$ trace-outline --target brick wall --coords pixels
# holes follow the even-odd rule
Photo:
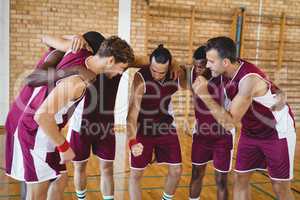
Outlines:
[[[11,0],[10,3],[10,83],[10,100],[12,100],[19,90],[21,83],[25,75],[29,73],[46,48],[41,42],[41,37],[43,34],[60,35],[66,34],[83,33],[90,30],[93,30],[101,32],[107,36],[114,34],[117,34],[118,17],[118,0],[90,0],[86,1],[72,0],[51,0],[47,1],[39,0]]]
[[[196,1],[188,0],[150,0],[147,18],[147,5],[145,1],[133,0],[132,7],[132,27],[131,39],[134,49],[141,53],[145,53],[149,54],[159,43],[163,43],[170,48],[174,56],[180,61],[185,63],[190,62],[190,58],[192,51],[205,42],[209,38],[222,35],[231,36],[233,17],[236,9],[242,7],[246,7],[246,15],[243,57],[255,63],[268,73],[271,79],[277,83],[281,88],[287,92],[289,102],[298,116],[300,113],[300,103],[296,100],[300,98],[300,73],[295,70],[299,67],[300,43],[300,25],[299,10],[300,2],[296,0],[263,0],[261,4],[259,0],[200,0]],[[280,24],[280,17],[282,12],[285,12],[287,16],[286,23],[286,28],[284,32],[284,41],[282,70],[277,69],[278,63]],[[187,114],[183,110],[187,107],[182,98],[189,94],[183,93],[179,93],[175,98],[177,114],[178,117],[183,117],[187,115],[193,115],[193,107],[188,108]],[[190,27],[193,6],[195,10],[192,36],[190,36]],[[260,9],[263,17],[258,17]],[[190,42],[190,37],[192,38],[192,46]],[[300,122],[299,116],[297,119]]]
[[[236,9],[242,6],[246,7],[246,17],[244,51],[243,57],[256,63],[270,74],[270,78],[278,83],[288,94],[288,100],[292,105],[297,114],[300,114],[300,104],[296,101],[300,96],[300,74],[295,70],[299,67],[300,29],[299,9],[300,4],[299,0],[263,0],[261,5],[263,17],[259,18],[260,0],[199,0],[195,1],[189,0],[150,0],[147,18],[147,4],[145,0],[132,0],[131,42],[136,54],[149,54],[159,43],[163,43],[170,48],[174,56],[183,63],[189,62],[192,51],[199,45],[205,42],[208,38],[220,35],[231,36],[232,18]],[[46,34],[60,35],[64,34],[82,33],[88,30],[96,30],[108,35],[117,34],[118,12],[118,0],[82,1],[68,0],[64,1],[52,0],[47,1],[37,0],[10,0],[10,19],[10,94],[11,100],[18,91],[25,74],[31,71],[34,64],[45,50],[44,46],[40,41],[41,35]],[[283,68],[278,72],[277,67],[277,60],[279,44],[280,16],[283,11],[287,16],[287,23],[284,37]],[[190,36],[190,26],[193,6],[195,7],[194,24],[192,34]],[[187,105],[178,103],[177,109],[182,111]],[[175,101],[180,102],[184,98],[179,99],[180,94]],[[260,23],[260,33],[257,32]],[[193,113],[191,106],[189,114]]]

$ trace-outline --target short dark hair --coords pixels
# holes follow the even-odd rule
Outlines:
[[[195,50],[195,51],[193,55],[193,57],[195,60],[206,59],[206,53],[205,48],[207,48],[203,45],[199,47]]]
[[[237,60],[236,45],[234,41],[230,38],[229,37],[221,36],[222,37],[218,37],[212,38],[207,41],[206,48],[206,52],[208,52],[210,50],[215,49],[218,53],[220,57],[224,59],[226,58],[230,60],[232,62],[230,63],[235,63]]]
[[[100,57],[106,57],[113,56],[115,60],[116,63],[121,63],[119,62],[126,63],[132,63],[134,60],[134,55],[133,50],[127,42],[116,36],[112,36],[103,41],[97,53]]]
[[[151,53],[150,58],[150,64],[151,62],[153,57],[154,57],[156,62],[162,64],[168,63],[166,62],[169,61],[169,65],[171,65],[172,61],[172,56],[169,50],[162,45],[164,44],[161,44]]]
[[[94,31],[90,31],[85,33],[84,32],[83,37],[91,48],[92,48],[93,52],[93,54],[97,54],[96,53],[98,50],[101,44],[105,39],[105,38],[101,33]]]

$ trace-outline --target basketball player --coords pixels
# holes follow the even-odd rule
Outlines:
[[[84,49],[95,54],[100,46],[103,40],[105,39],[102,34],[94,31],[90,31],[85,33],[81,36],[82,35],[66,35],[61,38],[48,35],[43,36],[42,41],[45,44],[51,49],[56,49],[55,53],[58,54],[59,52],[59,62],[63,56],[72,52],[73,54],[77,53],[82,49]],[[51,67],[48,63],[46,67],[40,68],[35,69],[25,80],[28,86],[36,87],[48,84],[48,86],[53,84],[53,82],[71,75],[79,74],[78,73],[83,70],[81,66],[64,67],[56,70],[56,65],[53,63]],[[73,58],[78,61],[82,58],[78,57]]]
[[[267,170],[271,180],[276,197],[281,200],[290,200],[294,198],[290,188],[291,181],[293,177],[294,156],[296,141],[296,135],[294,117],[290,107],[286,104],[280,111],[273,111],[272,106],[278,101],[274,93],[278,89],[257,66],[244,60],[237,58],[236,53],[236,45],[230,38],[224,37],[218,37],[208,40],[206,50],[206,56],[208,61],[207,66],[212,72],[212,76],[216,77],[221,74],[231,79],[225,86],[225,95],[231,100],[229,112],[226,110],[215,101],[208,92],[207,86],[208,82],[201,76],[198,77],[193,86],[196,93],[204,102],[218,122],[228,131],[232,129],[237,123],[241,122],[242,126],[237,152],[237,159],[235,169],[234,200],[243,200],[250,199],[249,184],[250,178],[253,172],[257,170]]]
[[[13,159],[13,154],[12,156],[14,145],[14,134],[18,126],[21,117],[28,102],[33,94],[34,88],[29,85],[26,84],[21,90],[18,95],[15,99],[11,106],[6,119],[5,127],[6,145],[6,149],[5,154],[6,152],[5,160],[6,172],[7,174],[11,174],[11,167]],[[41,58],[37,64],[35,69],[42,69],[46,70],[50,68],[54,68],[59,63],[63,56],[63,53],[51,48],[41,57]]]
[[[113,162],[115,155],[114,113],[114,109],[116,96],[119,83],[122,75],[108,70],[106,73],[99,75],[93,83],[88,89],[85,96],[81,101],[70,121],[70,125],[67,138],[70,142],[70,146],[74,151],[76,156],[73,160],[74,166],[74,183],[78,199],[85,199],[86,193],[86,168],[91,148],[94,155],[96,155],[100,159],[101,181],[100,188],[104,199],[113,199],[114,188],[113,173]],[[62,39],[48,36],[48,45],[51,45],[62,50],[71,48],[62,43]],[[77,36],[78,38],[71,44],[72,48],[75,51],[83,47],[86,42],[83,37]],[[141,66],[145,65],[144,57],[137,57],[131,66]],[[172,66],[172,74],[175,80],[180,72],[176,66]],[[34,82],[46,82],[45,76]],[[68,71],[64,71],[64,74],[68,74]]]
[[[95,78],[97,74],[101,73],[110,68],[121,71],[127,67],[127,63],[132,60],[133,56],[132,50],[126,42],[116,37],[111,37],[104,43],[95,56],[91,56],[84,60],[83,66],[89,68],[88,73],[68,77],[60,81],[54,89],[44,101],[41,97],[44,93],[43,86],[29,103],[29,107],[34,111],[23,117],[22,122],[19,126],[18,139],[18,144],[14,153],[20,158],[24,157],[26,159],[20,159],[20,164],[24,169],[24,173],[19,173],[19,177],[26,176],[23,177],[28,185],[28,198],[33,199],[46,199],[48,190],[51,184],[50,180],[56,179],[54,182],[59,182],[60,193],[58,198],[62,198],[63,192],[67,178],[66,173],[62,173],[66,170],[64,163],[70,160],[75,156],[73,150],[70,148],[68,143],[60,133],[60,128],[67,122],[67,116],[74,108],[84,95],[85,90],[88,84]],[[16,162],[12,167],[17,167]],[[27,161],[23,164],[22,160]],[[67,57],[65,56],[61,63]]]
[[[172,57],[169,50],[160,45],[154,50],[150,56],[150,64],[146,67],[141,69],[135,74],[132,87],[129,110],[127,121],[127,127],[129,144],[131,151],[129,190],[131,200],[138,200],[142,199],[141,193],[140,182],[147,165],[151,162],[152,154],[155,153],[158,164],[168,164],[168,174],[162,199],[172,199],[181,176],[182,169],[181,162],[181,151],[179,141],[175,127],[171,101],[171,97],[179,88],[178,81],[170,79],[170,66],[172,62]],[[179,79],[182,85],[183,79]]]
[[[8,114],[5,127],[6,131],[6,173],[9,175],[19,172],[15,171],[12,171],[13,160],[17,160],[13,153],[16,143],[15,145],[14,139],[17,135],[15,134],[21,117],[21,119],[29,113],[25,113],[32,111],[28,107],[28,103],[31,98],[34,91],[35,90],[30,83],[31,80],[41,74],[41,72],[48,74],[51,70],[55,71],[56,66],[61,60],[64,55],[64,53],[55,49],[50,48],[48,52],[43,55],[41,59],[38,63],[36,68],[33,73],[29,75],[26,79],[27,85],[24,86],[19,94],[13,103]],[[70,54],[65,57],[65,62],[63,64],[59,64],[57,69],[65,69],[72,65],[76,65],[80,64],[80,57],[84,57],[90,54],[86,51],[83,51],[78,53],[77,57]],[[93,32],[86,32],[83,36],[86,40],[90,41],[98,35]],[[99,46],[96,42],[92,42],[91,47]],[[63,77],[63,73],[59,73],[58,77]],[[52,90],[49,87],[48,90]]]
[[[196,122],[193,135],[192,152],[191,150],[192,160],[192,175],[190,183],[190,200],[199,200],[202,187],[202,182],[205,174],[207,163],[212,161],[215,171],[215,179],[217,187],[217,200],[224,200],[228,199],[227,176],[231,169],[233,145],[235,131],[234,129],[227,131],[217,122],[204,103],[198,96],[194,94],[194,103]],[[213,98],[219,105],[224,106],[226,101],[224,94],[224,88],[223,83],[226,83],[227,79],[221,76],[213,77],[212,78],[209,72],[208,81],[208,89]],[[192,84],[198,76],[204,73],[207,61],[206,59],[205,46],[201,46],[194,52],[193,59],[193,67],[191,72]]]

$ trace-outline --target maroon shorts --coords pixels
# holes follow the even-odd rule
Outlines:
[[[232,162],[233,150],[231,145],[228,145],[228,148],[224,147],[223,143],[227,143],[223,141],[222,140],[222,139],[213,141],[215,145],[211,145],[211,140],[206,143],[204,138],[201,139],[203,140],[199,141],[197,139],[193,139],[191,158],[193,166],[194,165],[204,165],[212,161],[215,169],[216,170],[220,172],[228,172],[231,170]],[[222,145],[218,145],[219,142]]]
[[[296,137],[295,133],[289,133],[286,138],[278,139],[279,138],[265,139],[258,139],[254,138],[241,134],[238,145],[237,154],[236,167],[236,171],[240,173],[253,171],[258,170],[267,170],[271,179],[276,180],[291,180],[293,177],[294,157],[295,149]]]
[[[180,165],[182,161],[181,154],[181,150],[179,140],[177,135],[175,134],[167,134],[169,135],[155,136],[154,137],[148,136],[137,136],[136,139],[144,146],[142,155],[135,157],[131,154],[131,168],[136,169],[145,169],[147,165],[151,162],[153,153],[154,153],[158,164],[163,164],[176,165]]]
[[[72,148],[76,155],[73,161],[78,162],[83,161],[87,161],[90,156],[90,152],[92,148],[92,150],[93,154],[100,158],[101,160],[108,161],[114,161],[115,157],[115,135],[113,134],[108,134],[104,136],[106,137],[99,135],[89,135],[81,134],[75,131],[76,130],[72,130],[68,132],[68,137],[67,137],[70,143],[71,148]]]

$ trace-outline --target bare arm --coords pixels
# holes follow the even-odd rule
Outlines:
[[[172,64],[170,67],[171,77],[171,79],[172,77],[174,81],[175,80],[182,76],[185,76],[186,71],[183,66],[184,65],[182,65],[175,59],[173,59]],[[186,79],[185,77],[184,79]]]
[[[131,89],[131,94],[129,104],[129,109],[127,119],[127,136],[129,140],[137,138],[136,137],[137,127],[137,123],[138,115],[140,110],[142,97],[144,93],[144,87],[145,87],[144,83],[142,79],[138,73],[136,73],[134,77],[134,78]]]
[[[184,90],[189,89],[188,83],[186,70],[183,70],[181,74],[180,72],[178,76],[179,85],[179,89]]]
[[[34,119],[38,124],[44,132],[54,144],[57,148],[59,152],[61,160],[60,159],[60,164],[62,164],[73,159],[75,155],[72,149],[70,148],[68,143],[64,137],[60,132],[56,123],[55,118],[55,114],[65,106],[72,100],[79,98],[82,94],[86,86],[84,82],[77,76],[73,76],[65,79],[60,82],[49,95],[42,104],[35,114]]]
[[[62,38],[67,40],[71,40],[75,37],[77,36],[75,35],[63,35]]]
[[[127,118],[127,135],[129,143],[129,147],[133,156],[139,156],[142,154],[143,150],[143,146],[140,142],[136,140],[137,126],[138,126],[137,122],[139,113],[140,112],[141,104],[142,97],[144,93],[144,87],[145,87],[144,83],[142,79],[138,73],[136,73],[133,82],[131,92],[129,108],[129,112]]]
[[[198,78],[193,85],[194,90],[204,102],[210,110],[215,119],[228,131],[235,127],[241,120],[244,115],[247,111],[252,102],[252,98],[255,96],[259,96],[260,94],[265,92],[266,88],[259,85],[263,85],[265,84],[260,84],[262,80],[261,80],[255,76],[250,76],[244,79],[241,83],[239,87],[239,91],[232,101],[231,106],[229,111],[227,111],[215,101],[207,91],[207,84],[202,85],[198,81],[204,82],[206,81],[201,75],[200,80]],[[206,87],[206,89],[202,88]]]
[[[82,36],[78,35],[68,35],[61,38],[50,36],[44,36],[43,39],[44,43],[56,49],[60,49],[61,51],[56,50],[55,52],[49,55],[46,62],[45,60],[44,66],[40,69],[36,70],[30,75],[25,79],[26,82],[29,86],[36,87],[47,84],[50,85],[54,83],[54,82],[58,80],[72,75],[79,74],[79,72],[83,68],[80,66],[75,66],[71,68],[58,70],[58,71],[55,70],[56,66],[61,60],[63,57],[65,52],[70,49],[74,52],[76,52],[83,48],[86,48],[86,44],[87,44],[85,40]]]
[[[44,35],[42,38],[42,42],[46,44],[47,46],[52,47],[63,52],[67,52],[72,46],[72,40],[70,40],[59,37],[52,36],[48,35]]]
[[[54,86],[56,81],[74,75],[80,74],[85,70],[83,66],[75,66],[65,69],[56,70],[52,68],[51,68],[47,70],[36,70],[30,75],[26,78],[26,81],[29,86],[34,87],[38,87],[43,85]]]
[[[35,87],[40,86],[47,83],[48,81],[48,77],[55,73],[56,70],[55,69],[58,63],[60,62],[64,55],[64,53],[60,51],[56,50],[54,50],[49,54],[44,62],[40,68],[34,70],[30,75],[25,78],[25,82],[30,86]]]
[[[34,119],[39,125],[43,130],[47,136],[51,139],[53,143],[57,146],[61,145],[65,140],[64,136],[60,132],[56,123],[55,118],[55,114],[71,101],[79,98],[82,94],[86,86],[84,82],[77,76],[72,76],[62,80],[52,91],[42,104],[35,114]]]

